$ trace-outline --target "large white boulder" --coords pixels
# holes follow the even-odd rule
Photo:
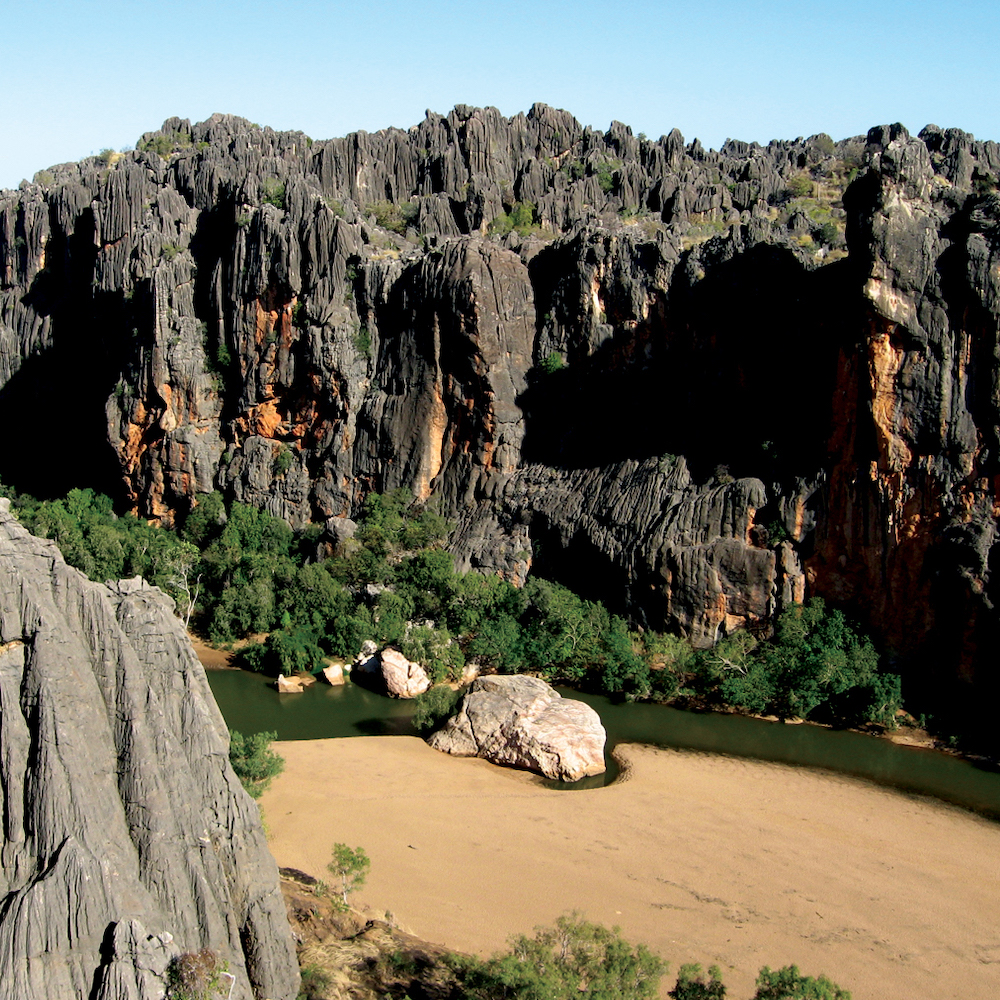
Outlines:
[[[420,664],[410,661],[400,652],[390,647],[383,650],[381,654],[381,671],[388,693],[394,697],[403,698],[414,698],[428,689],[431,685],[430,679]]]
[[[559,780],[570,781],[605,772],[604,749],[607,736],[597,712],[582,702],[563,698],[545,682],[528,675],[480,677],[473,682],[463,699],[457,714],[429,738],[430,745],[442,751],[462,756],[478,756],[495,763],[525,768]]]
[[[410,661],[398,650],[388,647],[378,653],[373,642],[367,641],[355,660],[352,676],[373,687],[382,688],[392,697],[403,698],[413,698],[427,690],[431,685],[430,679],[421,665]]]

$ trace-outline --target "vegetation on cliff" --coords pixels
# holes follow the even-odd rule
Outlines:
[[[244,646],[238,655],[246,667],[276,673],[320,670],[327,656],[353,658],[365,640],[398,647],[407,657],[421,663],[435,682],[459,679],[467,659],[487,670],[534,673],[553,683],[565,683],[628,698],[647,698],[843,724],[892,726],[901,702],[899,677],[881,670],[871,641],[818,599],[783,610],[771,641],[740,629],[709,650],[696,650],[675,635],[631,631],[625,619],[557,583],[530,575],[522,588],[496,575],[456,572],[451,555],[441,545],[451,526],[430,505],[415,503],[408,490],[369,495],[354,534],[332,545],[316,524],[297,532],[263,510],[234,502],[227,508],[219,494],[206,495],[175,532],[154,527],[130,515],[115,517],[109,500],[88,490],[73,490],[61,501],[16,498],[20,518],[36,533],[56,540],[69,562],[99,581],[140,574],[169,591],[213,641],[223,643],[265,632],[267,639]],[[421,723],[431,727],[447,715],[449,705],[422,705]]]

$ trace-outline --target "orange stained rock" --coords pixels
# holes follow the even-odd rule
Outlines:
[[[255,341],[258,346],[263,344],[267,338],[268,334],[273,330],[278,318],[278,312],[275,310],[267,310],[262,302],[259,298],[255,300]]]
[[[872,394],[872,414],[875,427],[879,470],[896,471],[907,468],[913,457],[909,446],[897,432],[897,425],[901,420],[896,378],[902,364],[904,352],[902,347],[893,344],[890,331],[872,336],[869,340],[869,372]]]
[[[252,433],[269,438],[274,438],[283,424],[283,419],[279,411],[275,400],[269,399],[251,408],[248,415],[250,428],[252,426]]]
[[[174,430],[178,425],[177,415],[174,411],[173,394],[173,387],[168,383],[162,383],[159,387],[159,393],[164,402],[164,410],[159,419],[159,426],[166,432]]]
[[[793,534],[793,540],[798,541],[802,539],[804,532],[805,510],[805,498],[800,495],[796,498]]]
[[[431,492],[431,483],[439,472],[443,463],[443,451],[444,437],[447,426],[447,413],[442,396],[440,383],[435,383],[429,402],[423,460],[418,489],[419,499],[427,499]]]

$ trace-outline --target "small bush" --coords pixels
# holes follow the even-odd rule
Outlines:
[[[204,948],[197,952],[182,954],[173,958],[168,966],[167,975],[168,984],[167,995],[168,1000],[221,1000],[229,995],[233,978],[228,972],[228,964],[219,960],[218,956],[210,949]]]
[[[263,203],[270,204],[278,208],[283,210],[285,206],[286,189],[284,184],[276,178],[268,178],[264,180],[262,187],[262,199]]]
[[[275,478],[282,478],[287,474],[293,463],[293,459],[292,450],[286,445],[282,445],[274,457],[272,464],[272,471]]]
[[[330,975],[317,965],[306,965],[301,968],[301,985],[297,1000],[323,1000],[332,982]]]
[[[757,990],[752,1000],[851,1000],[850,992],[843,989],[823,975],[816,978],[801,975],[796,965],[790,965],[774,971],[765,966],[761,969],[756,984]]]
[[[259,798],[269,786],[274,777],[281,773],[284,767],[284,759],[270,748],[270,744],[278,737],[276,732],[262,732],[245,736],[237,731],[230,730],[230,742],[229,757],[234,770],[247,792],[254,798]]]
[[[370,860],[363,847],[351,848],[346,844],[337,842],[333,846],[333,860],[326,866],[338,882],[343,906],[347,907],[349,894],[361,888],[365,883],[370,865]]]
[[[533,938],[522,936],[512,939],[510,951],[485,960],[454,955],[450,961],[466,997],[476,1000],[491,1000],[498,997],[537,998],[547,1000],[572,1000],[583,996],[609,1000],[651,1000],[658,995],[659,983],[667,964],[641,944],[635,947],[621,938],[618,927],[611,929],[583,920],[578,912],[558,918],[552,928],[537,928]]]
[[[456,712],[458,704],[462,697],[462,692],[445,685],[435,685],[417,697],[412,722],[417,731],[423,734],[429,733],[439,728]]]
[[[494,234],[503,236],[513,231],[524,237],[539,230],[540,226],[538,220],[536,206],[530,202],[516,202],[509,212],[497,217],[490,223],[489,231]]]
[[[367,357],[371,357],[371,347],[372,345],[371,336],[367,328],[362,326],[354,336],[353,341],[355,349],[358,353]]]
[[[550,352],[546,357],[539,362],[538,367],[539,371],[544,374],[552,374],[564,368],[565,362],[561,355],[556,352]]]
[[[792,198],[807,197],[811,196],[813,191],[813,183],[803,174],[798,174],[790,179],[786,186],[787,195]]]
[[[610,163],[605,163],[598,166],[596,173],[598,184],[604,194],[610,194],[615,187],[613,174],[615,166]]]
[[[829,221],[824,223],[814,230],[812,234],[815,241],[822,245],[832,246],[840,241],[840,231],[834,222]]]
[[[154,152],[163,159],[168,159],[174,148],[174,143],[173,138],[162,133],[158,133],[144,143],[139,144],[138,149],[142,151]]]
[[[419,215],[419,204],[415,202],[405,202],[398,204],[387,201],[381,201],[367,206],[367,210],[375,216],[376,224],[382,228],[396,233],[400,235],[405,235],[407,228],[414,225]]]
[[[726,988],[723,984],[718,966],[711,966],[708,971],[708,979],[702,973],[701,966],[696,963],[682,965],[674,988],[668,995],[675,1000],[724,1000],[726,993]]]
[[[308,331],[309,319],[305,304],[302,300],[297,300],[292,309],[292,322],[294,327],[302,331]]]

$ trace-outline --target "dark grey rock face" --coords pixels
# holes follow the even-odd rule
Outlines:
[[[0,798],[4,820],[0,874],[0,996],[5,1000],[148,1000],[164,996],[166,964],[178,954],[210,947],[236,976],[233,997],[295,998],[299,972],[273,861],[266,847],[257,807],[241,787],[228,762],[228,734],[201,667],[167,596],[137,579],[106,587],[89,581],[64,563],[53,543],[33,537],[15,521],[2,500],[0,519]]]
[[[1000,638],[992,577],[1000,476],[998,273],[1000,146],[931,125],[916,139],[894,125],[834,144],[827,136],[761,145],[731,141],[716,153],[673,133],[650,142],[617,122],[605,133],[582,127],[567,113],[536,104],[526,116],[461,106],[413,127],[317,142],[222,115],[196,125],[174,118],[146,137],[164,148],[52,167],[24,190],[0,194],[0,416],[28,430],[5,443],[0,476],[57,491],[84,481],[104,488],[141,513],[168,522],[213,487],[299,524],[357,515],[366,492],[402,486],[435,498],[459,526],[450,544],[460,563],[523,579],[529,568],[562,578],[649,626],[674,628],[704,646],[737,627],[765,623],[788,602],[816,594],[853,606],[904,666],[918,660],[1000,697],[1000,680],[989,652]],[[843,185],[854,173],[832,236],[794,196],[816,184]],[[540,232],[503,232],[517,202],[533,204]],[[44,465],[30,461],[41,447],[60,458]],[[60,448],[69,420],[76,433],[73,448]]]

